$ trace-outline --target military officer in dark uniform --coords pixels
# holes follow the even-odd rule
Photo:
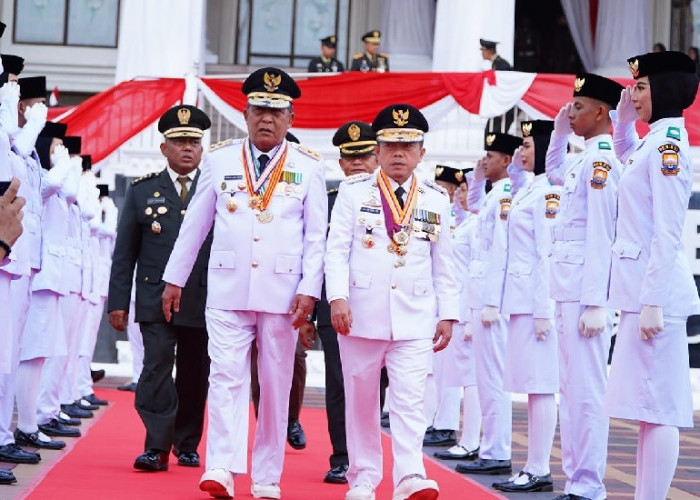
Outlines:
[[[336,49],[337,39],[335,35],[332,35],[321,39],[321,56],[313,58],[309,63],[307,71],[310,73],[317,72],[342,72],[345,70],[343,64],[335,57],[336,53]]]
[[[371,71],[382,72],[389,71],[389,59],[387,54],[379,53],[380,41],[380,30],[374,30],[363,35],[362,40],[364,43],[364,52],[354,55],[350,70],[366,72]]]
[[[491,68],[494,70],[507,71],[512,70],[511,64],[497,53],[496,46],[498,42],[482,39],[480,39],[482,58],[487,61],[491,61]],[[503,118],[500,116],[488,119],[486,127],[486,132],[497,132],[508,133],[508,130],[513,122],[515,117],[515,113],[514,109],[510,109],[505,114],[505,124],[503,128],[502,124]]]
[[[183,292],[179,312],[167,323],[162,312],[161,297],[165,284],[161,279],[190,201],[196,189],[202,152],[201,136],[211,125],[209,117],[195,106],[179,105],[168,110],[159,120],[158,129],[165,136],[160,148],[169,165],[160,172],[146,175],[133,181],[122,208],[110,277],[108,301],[109,321],[116,330],[124,331],[127,323],[134,269],[136,265],[136,319],[143,335],[144,366],[136,388],[135,406],[146,428],[145,452],[136,458],[134,468],[147,471],[162,471],[168,469],[168,457],[171,446],[180,466],[200,466],[197,450],[202,434],[209,368],[204,312],[207,292],[206,280],[211,241],[211,232],[201,249]],[[176,380],[171,379],[174,362],[177,368]]]

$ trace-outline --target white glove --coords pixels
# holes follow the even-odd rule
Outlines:
[[[18,119],[19,86],[17,82],[6,82],[0,89],[0,124],[7,134],[13,137],[19,131]]]
[[[478,160],[475,167],[473,171],[474,173],[474,180],[477,181],[481,181],[485,180],[485,171],[484,160],[483,158]]]
[[[582,335],[587,338],[591,338],[603,332],[606,326],[607,320],[607,312],[606,308],[598,306],[588,306],[581,315],[579,323],[579,330]]]
[[[618,124],[625,123],[631,123],[637,120],[638,116],[634,104],[631,99],[632,91],[632,87],[627,85],[621,92],[621,96],[616,108],[616,120]]]
[[[661,306],[644,305],[640,313],[639,320],[639,328],[641,340],[652,340],[654,336],[664,329],[663,310]]]
[[[113,200],[108,196],[104,196],[100,201],[102,208],[104,211],[117,210],[117,208]]]
[[[469,323],[465,323],[463,333],[463,339],[466,341],[470,341],[472,340],[473,332],[473,326],[471,322],[467,322]]]
[[[488,327],[495,323],[499,320],[500,312],[498,307],[492,306],[485,306],[481,312],[481,319],[483,326]]]
[[[50,158],[52,166],[56,166],[60,162],[69,160],[70,158],[67,148],[61,144],[59,144],[54,147],[54,150]]]
[[[555,118],[554,123],[554,133],[559,136],[565,136],[571,134],[573,131],[571,127],[569,116],[572,105],[572,103],[568,103],[562,107]]]
[[[512,161],[507,170],[509,174],[514,173],[518,173],[523,170],[522,155],[522,145],[515,150],[515,151],[512,157]]]
[[[26,122],[15,138],[13,144],[20,155],[24,158],[28,157],[31,153],[35,146],[38,135],[45,126],[47,119],[48,108],[42,103],[37,103],[25,109],[24,115]]]
[[[540,318],[534,318],[534,327],[537,339],[538,340],[545,340],[548,333],[550,333],[554,326],[554,320],[547,318],[548,319]]]
[[[12,81],[8,81],[0,87],[0,101],[10,98],[17,99],[15,100],[19,101],[20,90],[18,82]]]

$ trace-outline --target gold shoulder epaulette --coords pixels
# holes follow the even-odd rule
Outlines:
[[[296,149],[307,156],[308,156],[318,161],[322,158],[320,154],[310,149],[303,145],[291,142],[289,144],[294,148]]]
[[[388,57],[388,54],[384,53],[379,53],[379,56],[383,57],[387,59],[388,59],[389,55]]]
[[[133,180],[131,184],[135,185],[145,180],[155,177],[155,176],[159,175],[159,172],[152,172],[150,173],[142,176]]]
[[[429,187],[437,191],[442,194],[447,196],[448,194],[446,190],[444,188],[432,181],[427,179],[424,179],[424,184]]]
[[[226,140],[215,143],[210,146],[209,151],[213,151],[222,147],[224,147],[233,143],[235,141],[232,139],[226,139]]]
[[[356,174],[346,177],[343,182],[347,184],[353,184],[359,182],[364,181],[370,178],[372,174],[366,173],[358,173],[360,174]]]
[[[353,56],[353,59],[361,59],[363,57],[363,53],[358,53]]]

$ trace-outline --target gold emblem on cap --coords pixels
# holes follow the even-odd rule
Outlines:
[[[331,36],[330,38],[330,42],[334,44],[336,43],[336,38],[335,36]]]
[[[458,170],[455,174],[455,179],[460,183],[463,181],[464,177],[464,173],[462,170]]]
[[[378,30],[377,32],[376,30],[372,32],[372,36],[374,37],[378,37],[380,36]]]
[[[585,83],[585,78],[576,78],[574,86],[575,92],[580,92]]]
[[[532,126],[533,126],[531,122],[524,122],[521,124],[521,128],[523,136],[526,137],[530,136],[532,130]]]
[[[487,146],[491,146],[495,140],[496,136],[495,134],[490,134],[486,136],[485,141]]]
[[[348,134],[351,140],[356,141],[360,138],[361,134],[361,130],[359,126],[355,124],[351,124],[348,128]]]
[[[638,77],[639,71],[639,63],[637,59],[633,60],[634,61],[629,62],[629,68],[634,78]]]
[[[403,110],[396,110],[392,110],[393,121],[397,126],[402,127],[408,123],[409,115],[409,109]]]
[[[278,88],[281,83],[282,78],[281,75],[277,75],[266,72],[263,77],[265,89],[269,92],[275,92]]]
[[[189,124],[189,121],[191,117],[191,111],[186,108],[182,108],[177,111],[178,120],[181,125],[185,125]]]
[[[437,166],[435,170],[436,175],[437,177],[441,176],[444,170],[444,167],[440,166]]]

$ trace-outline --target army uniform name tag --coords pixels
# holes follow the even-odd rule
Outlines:
[[[146,203],[147,205],[164,204],[165,202],[165,198],[163,197],[156,197],[152,198],[147,198]]]

